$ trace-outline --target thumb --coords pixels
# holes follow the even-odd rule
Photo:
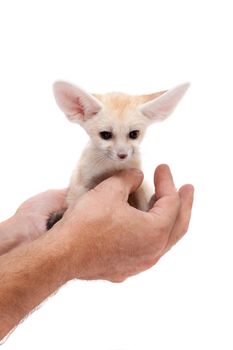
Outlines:
[[[116,198],[116,194],[118,194],[120,199],[124,200],[122,201],[127,201],[130,193],[136,191],[141,184],[143,180],[143,172],[137,169],[126,169],[118,172],[101,183],[97,186],[96,186],[95,190],[103,190],[107,192],[108,196],[109,197],[113,196],[115,200]]]

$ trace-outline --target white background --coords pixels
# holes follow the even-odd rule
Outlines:
[[[56,79],[70,80],[91,92],[121,91],[129,93],[148,93],[169,88],[188,80],[192,84],[187,94],[170,119],[151,128],[143,145],[144,169],[149,178],[155,166],[165,162],[171,166],[178,187],[187,182],[193,183],[196,189],[194,211],[188,235],[152,269],[121,284],[111,284],[107,282],[71,282],[45,303],[16,329],[4,345],[4,349],[57,349],[108,350],[233,349],[233,333],[232,276],[233,272],[232,183],[232,123],[233,113],[232,66],[233,62],[232,45],[232,18],[231,1],[140,0],[136,1],[86,0],[28,1],[1,0],[0,7],[0,159],[1,165],[0,198],[0,220],[5,219],[13,214],[18,205],[30,196],[50,188],[61,188],[67,185],[71,172],[88,137],[79,127],[68,122],[54,103],[51,86]]]

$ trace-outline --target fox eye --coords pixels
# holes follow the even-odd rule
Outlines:
[[[134,130],[129,133],[129,138],[134,139],[138,138],[139,134],[139,130]]]
[[[108,140],[112,138],[112,133],[107,131],[103,131],[99,133],[100,137],[105,140]]]

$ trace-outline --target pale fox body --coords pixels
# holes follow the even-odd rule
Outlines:
[[[125,162],[121,161],[106,160],[101,151],[96,150],[95,146],[90,143],[84,150],[80,159],[72,175],[70,183],[67,197],[67,201],[68,205],[70,204],[78,198],[83,194],[94,187],[98,184],[118,171],[124,169],[131,168],[135,168],[140,169],[141,167],[139,153],[138,153],[131,157],[131,159]],[[144,211],[148,210],[149,197],[148,199],[149,192],[145,183],[143,183],[139,189],[134,193],[130,196],[129,200],[130,204]]]
[[[139,146],[145,134],[146,129],[151,123],[163,120],[169,116],[188,88],[189,84],[182,84],[171,90],[145,95],[141,95],[133,96],[122,93],[90,94],[75,86],[65,82],[56,82],[54,85],[54,92],[57,103],[70,121],[80,124],[86,131],[90,137],[90,142],[84,150],[71,178],[67,198],[68,205],[75,201],[82,195],[89,190],[95,187],[99,183],[119,170],[129,168],[136,168],[141,169],[141,162],[139,150]],[[130,204],[143,211],[148,211],[150,195],[144,182],[140,187],[129,199]]]

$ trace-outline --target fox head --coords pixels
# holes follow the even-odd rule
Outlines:
[[[154,93],[147,95],[130,95],[122,93],[90,94],[78,87],[66,82],[59,81],[54,84],[54,94],[58,105],[70,121],[80,124],[86,131],[90,137],[96,148],[103,152],[104,155],[114,161],[126,162],[132,158],[144,136],[147,128],[151,123],[161,121],[167,118],[173,111],[189,87],[188,83],[183,84],[169,90]]]

